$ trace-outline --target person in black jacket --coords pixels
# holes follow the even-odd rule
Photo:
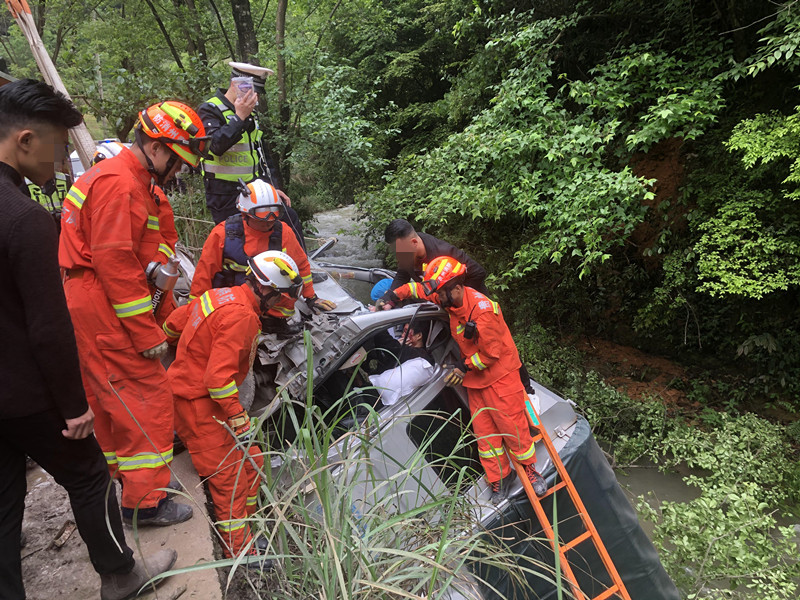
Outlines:
[[[410,281],[420,281],[426,265],[436,257],[449,256],[466,265],[467,269],[466,279],[464,285],[472,288],[484,294],[488,294],[485,284],[487,273],[483,267],[462,250],[443,240],[422,232],[416,232],[413,226],[406,219],[395,219],[385,228],[385,241],[395,253],[397,260],[397,271],[388,291],[376,305],[381,309],[381,304],[391,297],[390,292]]]
[[[487,272],[481,265],[462,250],[443,240],[422,232],[416,232],[413,226],[406,219],[395,219],[385,228],[385,240],[395,253],[397,260],[397,271],[388,291],[375,304],[376,310],[391,308],[397,299],[392,291],[411,281],[420,282],[425,268],[433,259],[443,256],[451,256],[466,266],[465,287],[469,287],[485,295],[489,295],[485,282]],[[527,392],[533,393],[530,377],[524,362],[520,368],[520,378]]]
[[[68,129],[82,122],[82,115],[67,98],[44,83],[23,79],[0,87],[0,293],[0,426],[0,599],[20,600],[25,598],[21,569],[20,538],[26,489],[25,456],[30,456],[67,490],[78,529],[88,548],[92,565],[101,576],[101,600],[122,600],[138,590],[151,576],[170,569],[176,558],[175,550],[163,550],[147,559],[146,566],[134,561],[132,550],[126,545],[115,493],[106,494],[111,481],[104,456],[92,433],[94,416],[87,403],[81,379],[75,338],[61,282],[57,257],[57,230],[49,212],[20,191],[24,176],[39,186],[54,176],[54,165],[61,163],[67,151]]]

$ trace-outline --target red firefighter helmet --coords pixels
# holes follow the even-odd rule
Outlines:
[[[466,273],[466,266],[454,258],[446,256],[436,258],[429,263],[423,276],[422,286],[425,293],[427,295],[440,291],[449,283],[463,283]]]
[[[194,110],[187,105],[177,101],[168,100],[151,106],[139,113],[138,126],[144,134],[153,139],[164,143],[177,155],[191,166],[195,167],[199,164],[200,158],[209,158],[210,137],[205,135],[205,131],[202,121]]]

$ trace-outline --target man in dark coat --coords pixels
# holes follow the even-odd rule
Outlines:
[[[81,123],[82,115],[67,98],[43,83],[26,78],[0,87],[0,292],[0,428],[0,599],[20,600],[25,598],[21,569],[20,539],[26,489],[25,456],[30,456],[67,489],[78,529],[88,548],[92,565],[101,576],[101,600],[129,599],[152,576],[172,568],[176,555],[174,550],[163,550],[147,558],[146,565],[133,559],[133,551],[126,545],[115,493],[107,494],[110,481],[105,459],[93,435],[94,416],[87,403],[81,379],[75,338],[61,282],[57,257],[58,234],[51,214],[20,191],[24,176],[39,186],[54,176],[54,165],[61,163],[67,153],[68,129]]]

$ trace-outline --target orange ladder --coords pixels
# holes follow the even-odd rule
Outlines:
[[[569,583],[574,598],[578,600],[605,600],[615,595],[625,600],[631,599],[583,503],[552,442],[531,403],[529,398],[526,402],[527,413],[531,423],[539,433],[533,437],[534,442],[542,440],[561,480],[549,489],[542,498],[536,496],[521,464],[514,462],[515,468],[542,527],[554,551],[558,553],[556,563],[564,573],[565,578]],[[567,557],[567,553],[587,540],[591,540],[612,582],[611,587],[606,588],[603,592],[591,599],[581,590]],[[585,531],[573,539],[564,543],[555,540],[554,529],[540,501],[552,495],[555,503],[555,492],[565,487],[582,521]]]

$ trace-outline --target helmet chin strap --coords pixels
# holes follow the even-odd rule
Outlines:
[[[143,133],[141,129],[137,128],[135,131],[135,141],[145,158],[147,165],[147,171],[153,175],[153,178],[159,186],[163,186],[166,181],[167,176],[174,166],[179,157],[176,154],[172,153],[163,172],[157,171],[152,161],[146,152],[142,140]]]
[[[453,306],[453,299],[451,295],[451,291],[449,288],[443,291],[445,297],[441,299],[441,292],[440,295],[440,300],[442,308],[448,308]]]
[[[268,293],[263,293],[257,280],[253,275],[252,282],[252,287],[255,294],[260,299],[260,313],[265,314],[272,307],[267,304],[274,296],[279,296],[282,294],[274,290],[270,289]]]

